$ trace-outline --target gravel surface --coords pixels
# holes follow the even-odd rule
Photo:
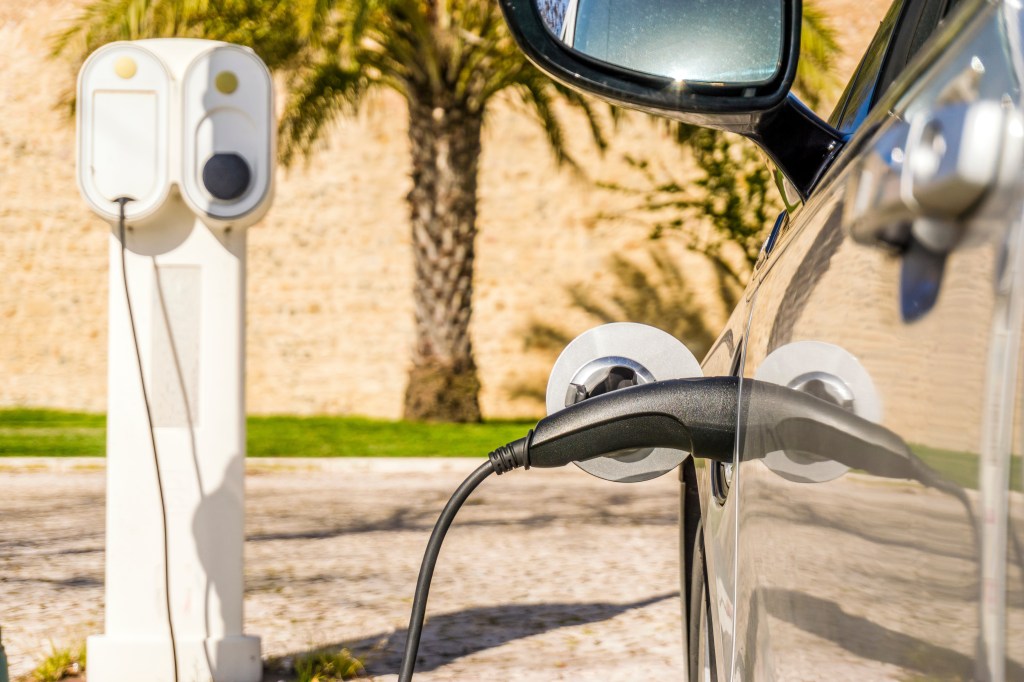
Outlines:
[[[485,482],[460,513],[445,543],[431,592],[416,680],[675,680],[684,677],[677,570],[677,481],[674,475],[636,485],[606,483],[571,467],[563,470],[518,472]],[[370,679],[396,680],[416,575],[430,529],[449,494],[479,462],[470,459],[312,460],[250,460],[247,471],[246,633],[261,636],[264,657],[288,657],[323,645],[344,646],[366,659]],[[69,647],[102,630],[104,460],[2,460],[0,471],[0,622],[13,676],[26,674],[49,651],[50,643]]]

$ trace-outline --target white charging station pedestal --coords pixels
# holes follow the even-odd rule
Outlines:
[[[264,215],[272,200],[275,147],[272,79],[265,65],[251,50],[219,42],[185,39],[158,39],[110,44],[96,51],[81,68],[78,86],[78,179],[82,194],[94,212],[111,224],[110,252],[106,547],[106,602],[104,634],[88,638],[89,682],[173,681],[176,666],[179,681],[256,682],[262,675],[259,637],[243,635],[243,582],[245,414],[244,399],[246,229]],[[150,429],[135,348],[136,336],[149,402],[166,510],[167,552]],[[120,198],[127,198],[124,265],[118,224]],[[130,322],[123,273],[134,314],[135,338]],[[172,627],[177,665],[172,657]]]

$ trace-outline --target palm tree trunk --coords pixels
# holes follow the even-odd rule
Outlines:
[[[478,396],[480,386],[469,330],[472,308],[472,294],[477,202],[477,178],[482,114],[455,104],[440,107],[428,96],[409,99],[409,134],[411,146],[413,188],[407,196],[410,208],[415,269],[414,296],[416,337],[405,400],[406,419],[470,422],[481,420]]]

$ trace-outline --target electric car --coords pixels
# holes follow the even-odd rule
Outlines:
[[[701,365],[704,376],[740,376],[732,454],[714,461],[693,454],[681,467],[681,588],[691,680],[1024,679],[1024,527],[1021,332],[1024,315],[1024,130],[1024,16],[1017,0],[895,0],[834,111],[826,121],[790,93],[799,55],[801,0],[591,0],[570,2],[572,31],[551,25],[550,0],[500,0],[517,43],[538,67],[568,86],[629,108],[744,135],[765,150],[787,208],[774,224],[741,302]],[[770,385],[815,397],[778,418],[779,395]],[[850,428],[813,407],[820,401],[875,429]]]

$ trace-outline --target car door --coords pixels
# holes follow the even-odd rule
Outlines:
[[[709,578],[718,635],[720,679],[1022,679],[1020,538],[1007,532],[1007,518],[1022,310],[1021,131],[1022,22],[1017,3],[961,2],[934,34],[873,107],[864,107],[854,133],[806,203],[793,212],[769,259],[759,268],[742,368],[743,377],[785,385],[840,405],[860,419],[880,424],[907,450],[897,453],[822,430],[814,453],[793,445],[798,440],[744,425],[760,423],[758,384],[751,383],[742,402],[737,458],[726,505],[735,505],[735,527],[707,548],[730,557],[736,574]],[[948,9],[945,2],[907,3],[923,13],[914,21],[895,22],[887,54],[923,40],[920,16],[938,17]],[[878,78],[895,64],[891,58],[874,65]],[[822,425],[801,425],[803,442]],[[1006,631],[1008,578],[1012,632]],[[1016,557],[1007,554],[1008,538],[1015,538]],[[1019,518],[1021,505],[1016,491],[1013,504]]]
[[[715,462],[690,457],[680,467],[681,496],[680,515],[680,567],[684,640],[689,668],[698,668],[702,661],[722,660],[722,632],[731,637],[733,612],[729,598],[733,584],[729,578],[735,574],[737,513],[734,499],[728,499],[728,489],[732,467],[724,467]],[[737,376],[740,372],[753,295],[744,295],[732,312],[722,332],[701,363],[704,376]],[[709,598],[719,606],[709,628],[715,631],[709,638],[706,614],[703,625],[693,619],[700,618],[701,602]],[[698,656],[698,637],[704,637],[705,648],[715,647],[716,651]],[[703,556],[695,556],[694,543],[702,544]],[[701,583],[705,583],[706,594],[701,594]]]

